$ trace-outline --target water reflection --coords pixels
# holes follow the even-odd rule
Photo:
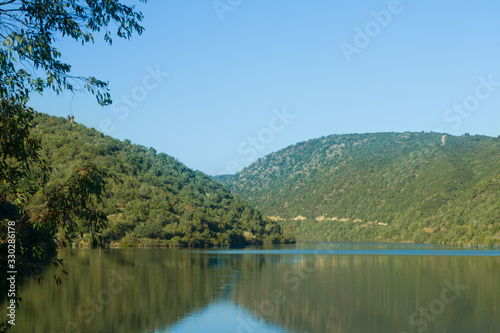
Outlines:
[[[426,332],[496,332],[500,324],[500,288],[497,283],[500,272],[500,256],[403,256],[395,255],[307,254],[285,250],[318,250],[332,245],[324,244],[298,244],[294,247],[276,246],[279,251],[261,252],[250,249],[237,252],[222,250],[217,251],[150,249],[106,250],[101,253],[89,250],[71,250],[61,253],[69,274],[58,288],[49,278],[40,286],[34,281],[27,281],[21,291],[23,301],[17,315],[15,332],[274,332],[417,332],[425,326]],[[458,296],[445,291],[449,284],[463,286]],[[344,250],[353,250],[357,245],[341,244]],[[455,296],[452,302],[441,301],[443,293],[448,300]],[[360,249],[367,250],[371,245],[362,245]],[[371,249],[380,250],[378,244]]]
[[[178,323],[169,328],[162,329],[154,332],[161,333],[187,333],[222,332],[233,332],[244,333],[248,332],[271,333],[285,333],[287,330],[266,322],[261,318],[254,316],[247,310],[231,302],[225,301],[210,305],[198,312],[191,314]]]

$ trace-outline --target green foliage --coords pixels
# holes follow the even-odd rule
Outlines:
[[[58,228],[64,236],[79,231],[88,231],[92,245],[100,243],[99,236],[107,217],[99,210],[107,174],[87,161],[76,167],[57,188],[51,187],[48,177],[52,170],[46,159],[41,157],[41,140],[31,135],[34,113],[27,103],[32,92],[42,93],[47,89],[59,93],[65,90],[74,91],[86,90],[95,95],[99,104],[106,105],[111,103],[107,83],[90,76],[71,76],[71,66],[61,61],[62,55],[53,44],[62,37],[70,38],[83,44],[94,41],[93,33],[104,30],[104,40],[111,45],[113,31],[107,28],[117,25],[116,36],[129,39],[134,32],[141,33],[144,29],[138,24],[142,19],[142,14],[116,0],[96,1],[67,0],[63,1],[39,1],[9,0],[0,2],[0,204],[2,216],[0,227],[0,259],[5,262],[6,232],[8,221],[14,220],[16,224],[18,255],[17,261],[20,281],[28,269],[34,269],[38,261],[49,258],[54,252],[54,237]],[[2,291],[5,286],[5,271],[0,276]],[[10,328],[1,323],[0,330],[6,332]]]
[[[116,35],[121,38],[130,38],[134,32],[142,33],[143,29],[139,24],[142,19],[142,14],[116,0],[96,1],[26,1],[11,0],[0,1],[0,206],[16,206],[2,218],[0,247],[5,245],[5,221],[15,218],[17,223],[19,246],[26,264],[45,258],[53,243],[53,238],[57,229],[64,235],[83,230],[89,231],[93,245],[99,244],[99,234],[104,225],[106,218],[99,209],[107,175],[103,170],[87,161],[75,166],[58,179],[67,179],[55,186],[49,182],[48,176],[53,169],[41,154],[42,145],[40,139],[32,136],[33,120],[36,112],[27,106],[31,92],[41,93],[48,89],[60,94],[63,90],[78,91],[82,82],[84,88],[96,96],[99,103],[105,105],[111,103],[107,89],[107,83],[90,76],[74,76],[70,74],[71,66],[61,61],[63,55],[52,45],[62,37],[68,37],[84,44],[95,40],[92,34],[104,29],[104,40],[111,45],[112,26],[117,26]],[[57,170],[51,174],[56,177],[62,175]]]
[[[52,228],[55,234],[58,228],[64,238],[68,240],[77,230],[81,233],[85,232],[89,233],[91,246],[96,247],[103,243],[101,232],[106,226],[107,219],[105,213],[98,208],[103,202],[103,197],[107,179],[111,177],[108,173],[92,164],[85,164],[83,167],[76,169],[66,181],[54,190],[50,187],[47,194],[41,196],[41,200],[34,199],[35,203],[31,209],[31,223],[39,230]]]
[[[475,246],[500,245],[500,139],[481,136],[467,136],[457,137],[436,133],[381,133],[370,134],[334,135],[299,143],[265,157],[231,177],[218,177],[235,193],[239,195],[265,214],[278,219],[283,227],[292,226],[298,239],[303,240],[325,240],[421,242],[428,242]]]
[[[290,232],[284,236],[279,225],[265,218],[248,204],[233,195],[221,184],[213,181],[201,172],[191,170],[168,155],[125,141],[120,141],[78,124],[73,124],[61,118],[38,115],[35,119],[36,126],[33,130],[33,135],[41,140],[44,149],[42,157],[51,161],[58,179],[67,179],[71,175],[74,168],[90,160],[100,170],[106,170],[106,174],[94,175],[93,179],[97,183],[85,184],[85,188],[101,188],[104,175],[112,179],[102,200],[93,202],[100,211],[105,212],[109,221],[103,233],[105,242],[119,242],[125,238],[124,243],[147,242],[144,238],[159,239],[163,245],[182,246],[202,246],[248,244],[262,244],[271,238],[273,242],[289,242],[293,240],[293,236]],[[54,179],[49,187],[58,188],[59,184]],[[86,220],[96,218],[93,212]],[[76,188],[66,193],[79,193]],[[79,230],[88,230],[87,226],[82,226]],[[75,202],[73,196],[70,201]]]
[[[47,174],[50,170],[46,161],[40,158],[40,151],[41,149],[40,140],[31,136],[30,133],[33,123],[33,111],[25,106],[25,102],[20,98],[12,98],[0,100],[0,182],[5,187],[4,192],[10,193],[17,198],[18,203],[25,202],[29,197],[33,195],[39,185],[47,182]],[[37,165],[40,173],[35,176],[32,172],[32,165]]]
[[[61,37],[71,38],[83,44],[94,42],[93,33],[97,33],[104,29],[104,40],[111,45],[113,32],[110,27],[117,26],[116,35],[121,38],[129,39],[135,31],[141,35],[143,28],[140,24],[143,18],[142,13],[134,11],[134,6],[123,5],[117,0],[83,1],[79,0],[51,1],[25,1],[12,0],[0,2],[0,37],[2,41],[0,45],[0,94],[3,98],[15,96],[27,97],[32,90],[42,93],[46,88],[59,93],[65,90],[73,91],[78,90],[82,81],[84,89],[96,95],[98,102],[104,105],[111,102],[106,83],[91,76],[74,76],[70,74],[71,66],[61,61],[62,55],[54,45],[55,41]],[[29,72],[23,68],[31,68],[34,72]]]

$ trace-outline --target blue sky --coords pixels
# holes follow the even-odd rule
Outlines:
[[[476,2],[461,0],[426,1],[404,0],[315,1],[199,0],[150,0],[146,5],[136,2],[143,13],[145,32],[129,41],[115,40],[111,47],[100,41],[83,47],[71,41],[60,40],[58,46],[76,75],[92,75],[109,82],[114,106],[102,109],[90,94],[33,96],[31,105],[39,111],[58,116],[74,114],[77,121],[112,136],[150,147],[175,157],[189,167],[210,174],[231,173],[270,153],[301,141],[333,134],[377,132],[436,131],[459,135],[466,133],[500,136],[500,19],[500,2],[493,0]]]

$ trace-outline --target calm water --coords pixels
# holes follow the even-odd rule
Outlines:
[[[33,279],[25,283],[21,291],[23,302],[17,312],[16,329],[11,332],[206,332],[271,332],[390,332],[450,332],[500,332],[500,251],[470,250],[428,246],[366,244],[300,243],[293,245],[258,248],[207,250],[134,249],[94,251],[90,250],[68,250],[60,253],[69,275],[63,277],[62,286],[56,286],[52,279],[53,271],[48,271],[45,282],[40,286]]]

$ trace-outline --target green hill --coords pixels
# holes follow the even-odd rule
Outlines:
[[[88,162],[92,163],[115,176],[116,180],[110,182],[102,208],[108,217],[109,223],[104,235],[107,242],[118,241],[133,243],[139,241],[143,243],[192,246],[275,243],[291,241],[291,237],[285,240],[280,225],[264,217],[247,203],[232,194],[221,184],[212,180],[204,174],[190,169],[170,156],[142,146],[133,144],[129,140],[121,141],[79,124],[73,124],[65,119],[38,114],[35,119],[36,124],[32,134],[42,139],[43,155],[50,161],[54,169],[51,179],[58,179],[48,186],[55,187],[70,175],[73,170]]]
[[[373,134],[332,135],[299,143],[268,155],[231,177],[219,177],[232,191],[250,202],[254,207],[282,225],[294,227],[297,240],[316,240],[424,242],[485,246],[500,246],[500,138],[466,135],[459,137],[437,133],[381,133]]]

